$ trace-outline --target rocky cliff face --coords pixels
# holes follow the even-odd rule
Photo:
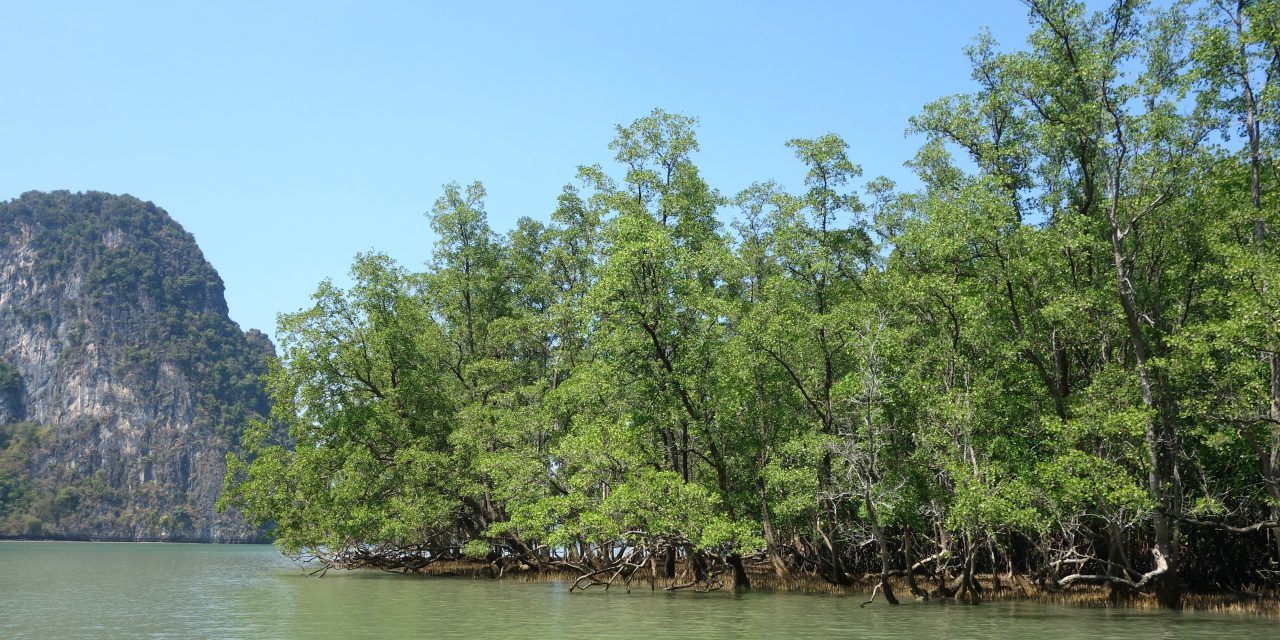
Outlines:
[[[253,330],[244,333],[228,318],[222,280],[204,259],[192,236],[152,203],[103,193],[32,192],[0,205],[0,535],[127,540],[247,540],[255,535],[236,514],[215,514],[213,506],[221,487],[225,453],[235,446],[244,422],[267,415],[269,404],[259,380],[275,350],[265,335]]]

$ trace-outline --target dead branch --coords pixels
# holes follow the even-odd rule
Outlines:
[[[868,600],[860,604],[860,608],[862,608],[874,601],[876,594],[881,588],[881,583],[877,582]]]
[[[1219,522],[1197,520],[1189,518],[1183,517],[1181,521],[1191,524],[1216,528],[1227,532],[1241,534],[1250,533],[1266,529],[1280,529],[1280,521],[1265,521],[1256,523],[1242,527],[1238,527]]]
[[[1140,579],[1136,582],[1126,578],[1114,576],[1093,574],[1074,574],[1064,577],[1057,581],[1057,586],[1066,587],[1077,582],[1092,584],[1104,584],[1109,583],[1126,585],[1136,590],[1141,590],[1153,579],[1164,573],[1168,570],[1168,561],[1158,548],[1153,548],[1152,553],[1156,561],[1156,565],[1154,569],[1142,575]]]

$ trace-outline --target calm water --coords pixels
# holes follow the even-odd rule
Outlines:
[[[837,638],[1051,638],[1055,640],[1121,638],[1280,638],[1280,625],[1272,621],[1218,615],[1078,609],[1030,604],[988,603],[978,607],[950,605],[859,606],[860,597],[793,594],[669,593],[642,590],[567,594],[564,585],[332,572],[325,578],[309,578],[270,546],[0,542],[0,638],[384,638],[411,637],[436,638]]]

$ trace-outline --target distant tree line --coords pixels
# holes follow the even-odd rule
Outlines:
[[[924,186],[904,191],[885,178],[865,180],[838,135],[789,141],[806,179],[799,194],[764,181],[730,197],[705,183],[693,161],[695,120],[660,110],[620,128],[611,144],[622,173],[586,166],[563,191],[549,223],[524,218],[504,236],[487,225],[482,185],[447,185],[428,217],[438,238],[430,268],[417,274],[376,253],[357,257],[348,291],[323,282],[310,309],[281,316],[282,360],[269,376],[276,426],[255,425],[245,458],[232,460],[225,501],[274,526],[282,548],[337,566],[416,570],[441,558],[484,557],[498,566],[556,566],[581,572],[580,587],[653,574],[702,589],[729,575],[746,588],[750,564],[845,585],[871,572],[892,603],[891,576],[905,577],[915,594],[978,598],[977,573],[1024,577],[1049,590],[1089,583],[1148,593],[1174,608],[1186,589],[1236,589],[1277,583],[1280,553],[1280,226],[1276,157],[1280,78],[1280,2],[1115,3],[1096,13],[1064,0],[1028,0],[1033,32],[1024,49],[1005,53],[984,33],[968,50],[975,90],[927,104],[910,125],[927,140],[910,164]]]

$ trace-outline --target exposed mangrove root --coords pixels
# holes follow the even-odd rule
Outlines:
[[[1083,582],[1095,584],[1117,584],[1124,585],[1134,590],[1143,590],[1155,578],[1165,573],[1168,569],[1168,561],[1158,548],[1153,548],[1152,553],[1155,559],[1156,565],[1154,569],[1142,575],[1137,582],[1118,576],[1095,574],[1071,574],[1057,581],[1058,587],[1066,587],[1078,582]]]
[[[868,599],[860,604],[860,608],[864,608],[866,605],[871,604],[874,600],[877,593],[881,588],[884,583],[882,582],[877,582],[870,595]]]
[[[461,546],[443,537],[429,545],[352,545],[339,549],[313,550],[298,556],[312,576],[322,576],[334,568],[410,574],[559,582],[570,591],[629,589],[638,581],[652,590],[707,592],[728,589],[869,594],[859,608],[882,598],[892,605],[891,593],[909,591],[917,601],[948,600],[976,604],[984,600],[1025,599],[1104,606],[1158,606],[1160,578],[1170,572],[1170,560],[1148,540],[1131,540],[1108,527],[1106,537],[1090,536],[1083,526],[1061,534],[1072,544],[1033,544],[1018,538],[967,533],[959,537],[919,535],[907,529],[896,535],[888,529],[861,539],[849,537],[831,547],[845,550],[839,562],[823,557],[830,551],[817,533],[809,541],[794,535],[788,542],[775,541],[774,550],[741,555],[728,548],[699,549],[687,539],[629,531],[612,544],[594,545],[582,541],[567,548],[525,543],[514,537],[489,538],[491,552],[484,558],[466,556]],[[1190,594],[1210,592],[1187,600],[1187,607],[1280,613],[1280,602],[1273,596],[1280,588],[1280,570],[1262,569],[1252,576],[1255,585],[1234,593],[1220,585],[1187,585]],[[1129,564],[1130,550],[1149,554],[1150,561],[1135,569]],[[1257,537],[1259,547],[1271,544],[1264,527],[1240,535]],[[835,565],[847,568],[838,582],[829,573]],[[779,576],[776,561],[782,561],[785,571]]]

